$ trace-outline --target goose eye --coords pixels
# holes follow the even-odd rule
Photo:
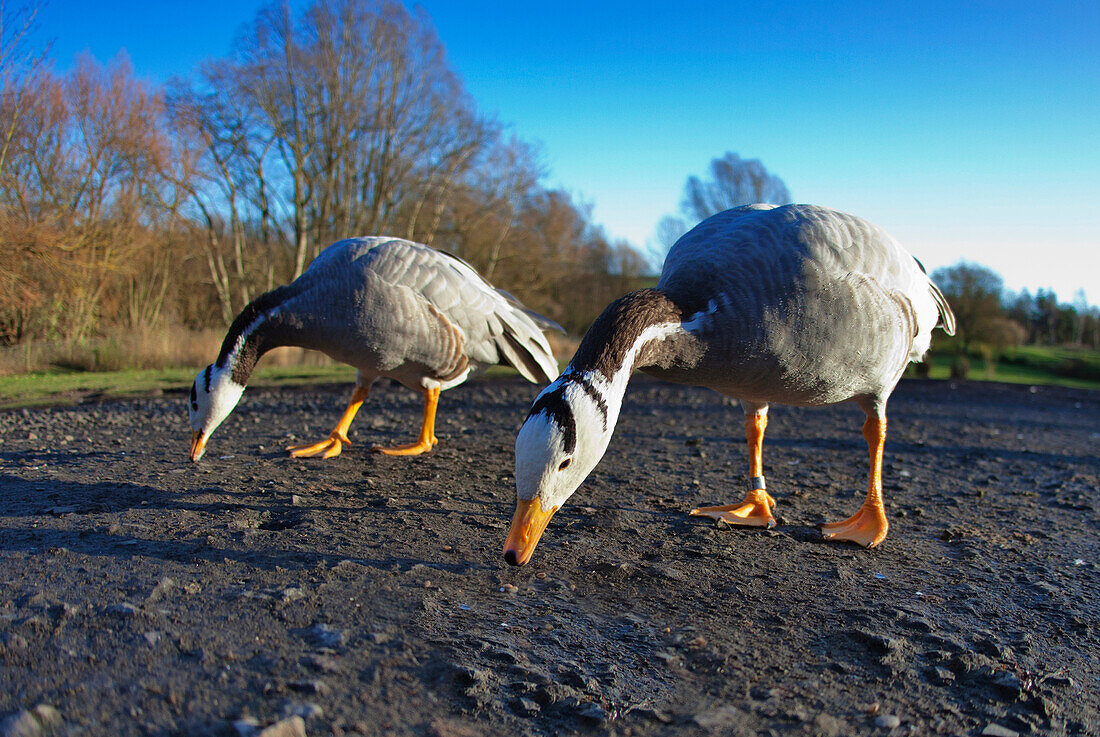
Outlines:
[[[567,458],[562,461],[558,467],[558,471],[562,471],[569,466],[571,462],[571,458]]]

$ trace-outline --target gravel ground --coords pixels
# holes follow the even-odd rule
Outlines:
[[[527,567],[509,568],[500,555],[514,503],[512,443],[537,388],[517,380],[474,382],[443,394],[436,451],[414,459],[371,454],[369,445],[411,440],[420,416],[419,397],[395,385],[379,384],[351,430],[355,444],[335,460],[289,459],[282,446],[325,436],[346,402],[349,386],[248,391],[236,413],[216,432],[201,463],[189,464],[185,395],[0,413],[0,737],[46,735],[560,735],[790,734],[795,735],[923,735],[1100,734],[1100,393],[987,384],[904,381],[892,398],[884,477],[891,536],[875,551],[822,542],[814,524],[845,517],[859,506],[866,484],[866,451],[858,408],[772,408],[764,464],[780,523],[774,531],[727,527],[685,514],[690,507],[740,498],[745,457],[740,409],[713,392],[638,378],[628,393],[619,427],[602,464],[551,524]]]

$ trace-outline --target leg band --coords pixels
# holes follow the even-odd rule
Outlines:
[[[754,477],[749,477],[748,482],[748,491],[762,490],[766,490],[765,478],[762,476],[756,476]]]

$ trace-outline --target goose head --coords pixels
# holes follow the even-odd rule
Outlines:
[[[245,388],[233,380],[231,370],[212,364],[203,369],[196,377],[190,392],[189,415],[192,432],[190,451],[190,460],[196,463],[204,453],[206,443],[212,433],[229,415],[239,401]]]
[[[512,565],[523,565],[528,561],[549,521],[588,476],[603,456],[613,432],[618,406],[611,408],[602,388],[594,375],[567,371],[538,396],[517,436],[515,455],[515,476],[517,492],[517,505],[504,549],[505,560]]]

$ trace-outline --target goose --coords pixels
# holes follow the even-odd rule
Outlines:
[[[549,521],[601,460],[614,430],[631,373],[636,368],[666,381],[707,387],[738,400],[744,412],[749,461],[746,497],[733,504],[693,509],[690,513],[740,525],[774,527],[774,498],[767,493],[761,456],[769,404],[820,406],[853,401],[867,414],[863,432],[871,455],[868,491],[859,511],[843,521],[821,525],[825,538],[873,547],[885,538],[888,528],[882,493],[882,464],[887,400],[909,362],[922,360],[936,325],[953,335],[955,318],[944,296],[926,274],[922,265],[884,230],[859,217],[819,206],[756,204],[723,211],[703,221],[672,245],[656,287],[632,292],[613,302],[592,324],[564,372],[537,396],[515,440],[516,508],[503,552],[511,565],[526,564]]]
[[[324,249],[298,279],[253,299],[231,323],[216,361],[199,372],[190,391],[191,461],[199,461],[212,433],[234,409],[260,356],[278,346],[297,346],[318,350],[359,370],[349,404],[329,436],[318,443],[287,447],[292,456],[332,458],[348,445],[347,430],[377,377],[388,377],[424,396],[423,415],[418,440],[404,445],[374,448],[388,455],[416,455],[430,450],[438,442],[434,432],[436,409],[440,392],[463,383],[477,368],[497,364],[509,364],[530,382],[543,384],[556,378],[559,369],[542,329],[562,329],[554,322],[525,308],[514,296],[493,287],[465,261],[428,246],[386,236],[340,240]]]

